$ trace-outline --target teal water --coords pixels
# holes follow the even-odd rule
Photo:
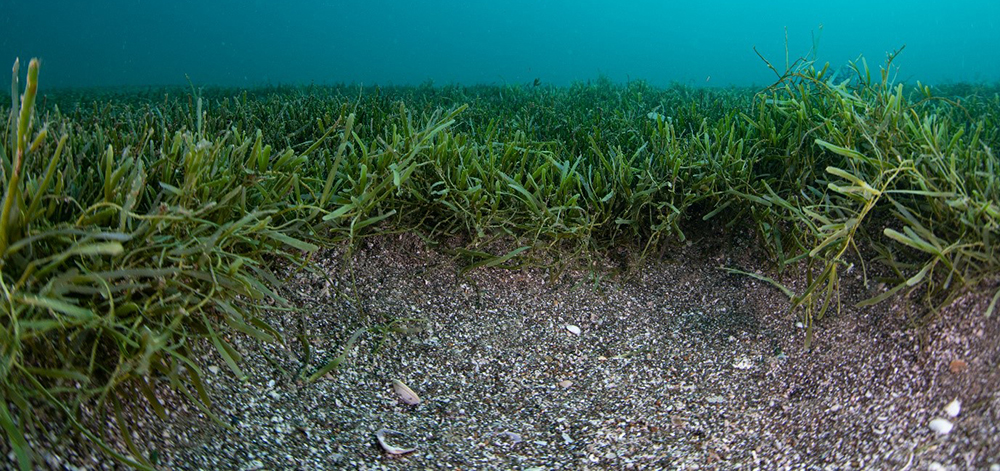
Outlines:
[[[814,36],[819,33],[818,60],[839,66],[863,54],[873,67],[883,63],[886,53],[907,46],[898,61],[900,80],[931,82],[1000,82],[1000,0],[908,1],[665,1],[525,0],[479,1],[358,0],[352,1],[172,0],[1,0],[0,5],[0,63],[37,56],[42,59],[46,87],[186,84],[186,75],[197,85],[331,84],[336,83],[383,84],[491,84],[539,82],[560,85],[604,75],[616,81],[643,79],[660,86],[676,82],[698,86],[765,85],[775,78],[752,49],[756,48],[778,68],[785,67],[785,32],[791,60],[811,52]]]

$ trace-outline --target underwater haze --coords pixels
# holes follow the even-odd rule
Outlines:
[[[839,67],[863,54],[872,68],[884,62],[886,54],[906,45],[895,65],[900,66],[898,79],[936,84],[950,82],[996,82],[1000,78],[1000,2],[994,0],[912,1],[668,1],[522,0],[484,1],[452,0],[430,1],[217,0],[107,0],[96,2],[69,0],[3,0],[0,16],[0,57],[10,63],[16,58],[41,57],[47,87],[187,84],[187,76],[197,85],[254,86],[272,84],[345,83],[395,85],[427,83],[495,84],[539,82],[558,85],[604,76],[618,82],[643,78],[656,86],[679,82],[699,86],[767,85],[776,78],[753,50],[754,46],[779,70],[785,65],[785,34],[791,60],[810,53],[817,38],[819,61]]]

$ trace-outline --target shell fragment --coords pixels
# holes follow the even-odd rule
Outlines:
[[[501,432],[493,432],[488,435],[495,436],[502,436],[507,437],[512,445],[515,445],[522,442],[522,437],[517,433],[509,431],[505,431]]]
[[[400,432],[383,428],[376,432],[376,437],[380,445],[387,453],[395,455],[400,455],[414,452],[417,448],[403,448],[397,447],[387,442],[385,435],[387,434],[404,435]]]
[[[399,380],[393,380],[393,387],[395,391],[399,396],[403,402],[409,405],[418,405],[421,401],[420,397],[411,389]]]
[[[566,329],[573,334],[578,336],[581,335],[581,329],[577,326],[569,324],[570,325],[566,325]]]

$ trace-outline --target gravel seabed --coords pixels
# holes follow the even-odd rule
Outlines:
[[[1000,316],[983,317],[995,285],[960,297],[924,330],[907,329],[907,313],[915,309],[901,300],[858,310],[852,304],[871,295],[858,282],[845,284],[842,310],[819,322],[812,351],[804,350],[804,332],[788,312],[788,298],[767,283],[717,269],[723,265],[753,271],[752,247],[698,243],[647,259],[627,277],[612,276],[612,261],[603,260],[597,270],[569,270],[554,280],[542,269],[478,269],[460,277],[461,264],[411,235],[387,235],[364,240],[349,261],[338,248],[315,255],[320,274],[293,270],[285,294],[302,311],[270,313],[267,320],[287,337],[287,345],[261,344],[239,335],[228,338],[243,356],[247,381],[239,381],[209,344],[198,346],[214,412],[232,425],[227,430],[162,386],[157,391],[170,416],[161,422],[138,397],[128,405],[138,428],[132,438],[166,469],[1000,469]],[[42,435],[31,437],[52,469],[102,469],[116,466],[87,443]],[[310,384],[299,378],[338,355],[355,329],[385,324],[395,318],[422,318],[412,333],[362,334],[342,367]],[[417,448],[411,454],[389,455],[378,444],[375,433],[382,428],[401,432],[387,435],[394,445]],[[423,399],[416,407],[403,403],[393,389],[392,380],[404,382]],[[946,418],[955,425],[950,434],[940,435],[927,427],[934,418]],[[308,366],[296,337],[306,329],[312,350]],[[948,417],[944,408],[956,398],[963,404],[957,418]]]

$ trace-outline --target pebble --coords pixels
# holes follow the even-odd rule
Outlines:
[[[954,426],[953,423],[946,419],[942,418],[934,418],[929,424],[929,428],[939,434],[945,435],[951,432]]]
[[[567,330],[577,336],[581,335],[581,329],[577,326],[569,324],[565,326]]]
[[[218,374],[220,370],[218,366],[212,365],[211,365],[206,368],[213,374]]]
[[[961,411],[961,402],[959,399],[955,399],[950,403],[946,406],[945,410],[948,415],[953,418],[958,416]]]
[[[563,380],[558,383],[559,386],[564,389],[568,388],[573,385],[573,382],[568,380]]]
[[[708,398],[705,400],[709,403],[715,404],[727,402],[725,398],[721,396],[713,396]]]

